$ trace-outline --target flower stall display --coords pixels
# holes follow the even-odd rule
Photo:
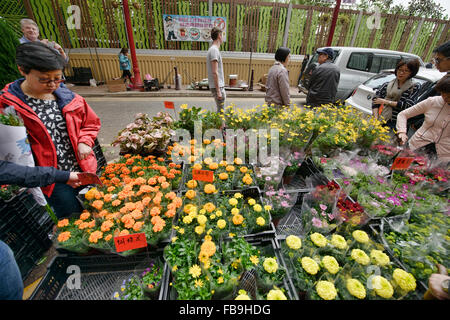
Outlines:
[[[324,235],[320,233],[312,233],[303,239],[294,235],[289,235],[281,245],[281,251],[288,264],[288,268],[296,288],[299,292],[299,296],[314,300],[350,300],[367,299],[374,300],[397,299],[417,299],[415,278],[390,260],[389,256],[383,252],[383,246],[371,240],[368,234],[361,230],[356,230],[350,235],[346,234],[347,239],[342,235],[335,233],[331,235]]]
[[[151,118],[146,114],[140,113],[136,114],[134,122],[129,124],[119,132],[117,137],[112,143],[113,146],[119,145],[121,154],[125,154],[127,153],[145,155],[158,154],[162,155],[166,150],[175,134],[173,127],[173,119],[168,113],[159,112],[155,117]]]
[[[112,299],[115,300],[147,300],[139,280],[136,276],[133,275],[128,278],[123,280],[119,280],[122,282],[118,286],[118,290],[114,291]]]
[[[90,189],[85,195],[85,210],[81,215],[67,219],[59,220],[58,227],[57,246],[72,251],[78,246],[82,246],[83,250],[90,247],[107,252],[116,252],[113,237],[145,232],[147,243],[151,246],[156,246],[163,241],[168,240],[172,229],[172,221],[177,211],[182,205],[182,201],[173,190],[174,182],[181,178],[181,165],[165,162],[164,158],[158,158],[154,156],[145,157],[127,154],[119,159],[116,163],[111,163],[107,165],[101,179],[103,186]],[[130,255],[140,250],[136,249],[119,253],[123,255]]]
[[[180,107],[181,111],[179,115],[179,120],[174,122],[174,129],[184,129],[189,131],[192,137],[194,134],[194,127],[195,121],[201,121],[202,125],[202,134],[209,129],[220,129],[222,126],[222,120],[220,115],[216,112],[208,111],[198,107],[193,106],[189,108],[187,104],[182,104]]]
[[[276,190],[274,189],[270,189],[264,193],[264,200],[266,204],[271,206],[271,212],[272,220],[275,226],[277,226],[278,222],[290,212],[292,208],[297,202],[298,193],[289,193],[283,188]]]
[[[153,300],[158,299],[160,292],[162,282],[164,267],[162,261],[158,258],[154,259],[146,258],[135,269],[134,274],[138,280],[146,297]]]
[[[22,188],[16,185],[0,185],[0,199],[2,199],[4,201],[8,201],[12,199],[15,196],[20,193],[20,191]]]
[[[211,235],[214,239],[218,239],[235,235],[239,236],[243,236],[271,230],[271,217],[270,215],[271,207],[263,204],[256,189],[252,189],[256,192],[245,195],[239,192],[217,192],[213,198],[207,194],[192,190],[187,191],[183,197],[183,202],[184,206],[180,212],[177,224],[175,228],[179,237],[197,238],[202,237],[206,234]]]
[[[273,256],[273,247],[272,251],[266,247],[257,247],[240,238],[233,238],[219,246],[207,234],[201,242],[175,237],[169,245],[164,249],[164,257],[170,268],[172,276],[169,291],[169,299],[199,299],[203,300],[230,299],[237,298],[244,299],[242,290],[246,291],[245,295],[250,299],[265,299],[271,290],[279,290],[286,295],[283,280],[286,273],[285,267]],[[254,273],[251,277],[246,275],[251,269]],[[273,292],[269,297],[281,295]],[[244,286],[247,290],[237,289]]]

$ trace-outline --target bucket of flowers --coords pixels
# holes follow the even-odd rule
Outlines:
[[[266,204],[271,206],[271,211],[272,221],[276,227],[281,219],[289,213],[294,205],[295,205],[297,201],[298,193],[289,193],[283,188],[276,190],[270,189],[264,193],[265,197],[262,199]]]
[[[143,262],[142,262],[135,268],[134,275],[138,278],[145,296],[152,300],[158,299],[160,291],[162,280],[164,268],[162,261],[158,258],[153,259],[149,258],[145,258]]]

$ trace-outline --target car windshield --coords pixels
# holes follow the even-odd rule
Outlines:
[[[310,63],[316,63],[318,62],[318,58],[319,54],[317,53],[315,53],[311,59]],[[332,62],[334,62],[338,56],[340,52],[339,50],[333,50],[334,52],[334,56],[332,60]]]
[[[394,79],[395,77],[396,76],[392,73],[382,73],[372,77],[362,84],[373,89],[377,89],[378,88],[385,83],[390,81]],[[419,78],[413,77],[413,81],[422,85],[426,80]]]

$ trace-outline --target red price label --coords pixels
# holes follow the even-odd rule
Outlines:
[[[409,157],[397,157],[394,161],[391,167],[391,170],[405,170],[409,168],[414,159],[415,158]]]
[[[212,183],[214,179],[214,172],[209,170],[199,170],[193,169],[192,173],[193,177],[193,180],[205,181],[206,182]]]
[[[78,178],[80,181],[82,185],[96,184],[103,185],[101,181],[97,175],[93,173],[85,172],[81,172],[83,173],[78,173]]]
[[[170,109],[174,109],[174,103],[170,101],[164,101],[165,108]]]
[[[134,249],[142,248],[147,246],[147,243],[145,233],[136,233],[134,234],[114,237],[114,241],[116,250],[117,252],[121,252]]]

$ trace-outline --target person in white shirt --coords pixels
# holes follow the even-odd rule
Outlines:
[[[207,61],[208,81],[210,90],[212,93],[216,103],[217,113],[223,110],[226,98],[224,77],[223,68],[222,58],[219,50],[220,46],[223,42],[223,34],[221,29],[214,27],[211,31],[211,38],[213,42],[207,53]]]

